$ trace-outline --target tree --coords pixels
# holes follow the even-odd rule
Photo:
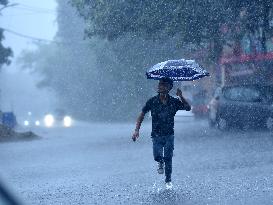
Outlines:
[[[227,2],[195,0],[194,1],[188,0],[178,1],[178,0],[170,2],[164,0],[148,1],[125,1],[121,0],[117,1],[99,1],[101,0],[89,1],[73,0],[74,5],[78,8],[79,12],[87,22],[88,27],[86,32],[90,36],[98,36],[112,40],[129,32],[131,32],[138,36],[143,36],[146,38],[161,38],[172,37],[178,34],[183,45],[193,43],[199,46],[202,42],[214,45],[213,51],[217,51],[212,56],[217,58],[217,54],[221,43],[220,27],[221,23],[227,21],[230,11],[226,10],[225,3]]]
[[[1,27],[0,30],[0,67],[4,64],[9,64],[10,62],[9,56],[10,58],[12,55],[12,50],[9,48],[7,48],[3,46],[2,42],[4,39],[3,31],[4,33],[4,31]],[[8,1],[6,0],[0,0],[0,5],[6,6],[8,3]]]
[[[93,120],[111,120],[130,119],[135,118],[136,114],[140,109],[145,100],[154,93],[153,89],[154,81],[147,81],[145,74],[146,69],[156,63],[172,57],[178,58],[181,57],[183,49],[176,46],[177,37],[171,38],[166,40],[160,39],[146,39],[141,37],[137,37],[131,33],[126,33],[121,37],[117,37],[114,42],[94,37],[83,40],[85,24],[82,19],[77,14],[75,8],[68,4],[67,1],[59,0],[58,16],[57,20],[59,27],[58,33],[55,38],[56,43],[45,45],[39,45],[36,51],[28,51],[23,54],[20,61],[22,66],[33,69],[33,70],[42,74],[44,80],[38,85],[43,86],[49,86],[55,90],[60,100],[60,105],[66,108],[79,118]]]
[[[133,119],[147,98],[153,94],[154,81],[145,79],[145,70],[154,64],[165,60],[190,56],[193,50],[210,45],[210,58],[216,62],[220,55],[222,47],[227,39],[222,30],[222,25],[227,25],[232,32],[229,38],[240,39],[251,27],[244,27],[237,33],[238,24],[243,22],[241,15],[246,4],[233,0],[218,1],[214,0],[174,1],[170,4],[163,0],[147,1],[129,1],[119,0],[115,1],[97,0],[58,0],[58,21],[59,29],[55,39],[56,43],[39,46],[37,51],[24,54],[22,63],[40,73],[45,77],[39,86],[49,86],[55,90],[60,100],[60,104],[77,116],[84,119]],[[67,1],[72,1],[77,10],[69,5]],[[84,17],[85,21],[79,17],[78,12]],[[87,33],[83,33],[85,27]]]
[[[10,59],[8,58],[12,56],[12,50],[9,48],[4,47],[2,43],[2,42],[4,38],[3,31],[4,30],[0,28],[0,67],[4,64],[8,64],[6,65],[10,64]]]
[[[6,6],[8,4],[8,0],[0,0],[0,4]]]
[[[112,40],[129,32],[139,36],[144,36],[150,38],[171,37],[177,33],[180,37],[180,41],[183,45],[192,43],[199,47],[201,42],[211,46],[210,57],[217,62],[221,54],[222,48],[226,40],[221,31],[222,25],[226,25],[230,28],[234,40],[241,40],[245,33],[250,33],[259,30],[262,26],[263,30],[263,48],[267,32],[269,32],[269,16],[272,11],[272,2],[269,0],[242,1],[232,0],[216,1],[218,0],[196,0],[168,1],[162,0],[150,1],[146,0],[136,1],[128,1],[120,0],[114,1],[96,0],[92,1],[84,0],[72,0],[73,4],[86,21],[87,26],[86,31],[89,36],[98,36]],[[244,19],[240,19],[244,9],[246,12]],[[238,32],[238,24],[241,24],[241,32]]]
[[[262,50],[263,52],[267,52],[266,47],[266,38],[273,35],[273,30],[269,25],[270,20],[270,14],[273,13],[273,8],[272,1],[268,0],[259,0],[253,1],[249,0],[247,1],[243,1],[240,6],[241,10],[239,16],[240,14],[242,29],[243,33],[246,34],[251,33],[249,34],[255,35],[257,32],[259,37],[260,36]],[[272,19],[273,17],[273,16],[271,16]]]

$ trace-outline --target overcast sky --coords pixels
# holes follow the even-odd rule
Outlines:
[[[5,41],[2,43],[7,47],[11,47],[14,53],[13,62],[10,66],[3,66],[0,77],[0,87],[1,91],[0,106],[3,111],[13,111],[16,113],[21,115],[29,111],[38,112],[42,106],[44,110],[48,110],[55,103],[52,94],[46,90],[40,90],[36,88],[35,84],[38,80],[36,76],[31,75],[25,71],[21,71],[14,63],[22,50],[27,49],[34,49],[35,47],[32,40],[31,37],[40,39],[52,40],[58,28],[56,21],[56,4],[55,0],[9,0],[9,4],[18,4],[13,6],[5,8],[2,12],[0,18],[0,25],[2,28],[10,30],[10,32],[5,31]],[[30,37],[30,38],[25,38],[21,35]]]
[[[46,39],[51,40],[54,36],[57,30],[56,15],[56,4],[55,0],[9,0],[10,4],[14,4],[18,3],[18,5],[11,6],[6,8],[2,11],[2,15],[0,19],[0,26],[24,35],[41,39]],[[30,48],[33,44],[31,39],[21,37],[5,31],[5,36],[6,38],[4,42],[5,45],[12,47],[16,58],[22,49]]]

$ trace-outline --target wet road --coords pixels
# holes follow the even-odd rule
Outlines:
[[[141,131],[141,138],[134,144],[130,138],[135,125],[129,123],[95,124],[81,123],[74,127],[68,129],[56,128],[35,130],[42,138],[38,140],[19,142],[8,142],[0,144],[0,176],[26,204],[161,204],[273,204],[273,136],[270,132],[260,131],[243,132],[238,130],[227,132],[223,132],[209,128],[206,121],[186,121],[183,117],[175,123],[175,149],[173,163],[173,178],[174,188],[171,192],[164,189],[164,178],[156,173],[156,164],[153,160],[150,135],[151,123],[146,120]]]

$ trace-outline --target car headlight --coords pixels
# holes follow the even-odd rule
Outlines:
[[[66,127],[70,127],[72,124],[72,118],[69,116],[65,116],[63,120],[63,125]]]
[[[24,121],[24,126],[29,126],[29,121],[27,120]]]
[[[35,125],[38,126],[40,126],[40,121],[36,120],[38,121],[35,121]]]
[[[54,121],[54,116],[50,114],[49,114],[45,116],[44,120],[45,126],[49,127],[53,126],[55,119]]]

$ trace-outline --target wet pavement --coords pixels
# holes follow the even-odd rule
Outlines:
[[[151,122],[146,120],[141,131],[141,137],[136,143],[132,142],[130,138],[134,129],[134,123],[106,123],[102,124],[80,123],[71,128],[54,128],[50,129],[42,128],[32,130],[43,138],[31,141],[6,142],[0,144],[0,158],[1,164],[0,177],[25,204],[140,204],[273,204],[273,134],[265,131],[253,131],[245,132],[238,130],[224,132],[209,128],[205,120],[196,120],[185,118],[176,120],[175,129],[175,149],[173,163],[173,190],[166,190],[164,186],[164,177],[156,173],[156,164],[153,160],[152,153],[152,145],[150,137]]]

